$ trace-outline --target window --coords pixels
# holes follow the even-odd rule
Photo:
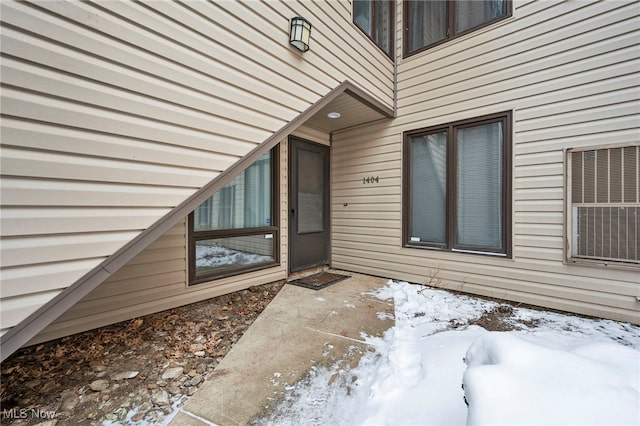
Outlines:
[[[393,1],[383,0],[354,0],[353,7],[353,19],[355,24],[369,36],[389,57],[393,57],[395,25],[395,9]]]
[[[568,245],[567,256],[570,262],[584,261],[598,263],[640,264],[640,147],[636,145],[597,149],[579,150],[569,150],[567,157],[567,201],[567,241]]]
[[[492,23],[511,15],[511,0],[471,0],[467,1],[457,0],[418,0],[416,1],[404,1],[404,52],[406,56],[416,53],[443,42]]]
[[[403,237],[405,246],[453,251],[461,251],[510,256],[511,196],[511,129],[511,114],[507,112],[408,132],[404,133],[404,158]]]
[[[238,176],[199,206],[189,217],[190,284],[193,284],[275,265],[279,258],[277,204],[277,148],[259,159]]]

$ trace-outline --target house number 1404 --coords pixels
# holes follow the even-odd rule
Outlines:
[[[366,184],[379,183],[379,177],[377,176],[374,177],[372,176],[368,177],[364,177],[363,180],[363,184]]]

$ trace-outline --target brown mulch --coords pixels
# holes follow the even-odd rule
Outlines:
[[[104,420],[124,423],[128,413],[137,412],[127,423],[144,420],[151,423],[159,421],[173,410],[171,404],[183,397],[192,395],[282,287],[284,283],[278,282],[237,292],[189,305],[138,318],[21,349],[2,363],[0,389],[0,423],[17,425],[46,424],[78,424],[99,425]],[[182,368],[182,373],[170,378],[162,378],[164,372]]]

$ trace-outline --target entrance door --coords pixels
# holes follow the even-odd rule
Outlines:
[[[330,216],[329,171],[329,147],[305,141],[291,137],[289,147],[289,162],[290,166],[289,179],[289,270],[292,272],[315,266],[329,264]]]

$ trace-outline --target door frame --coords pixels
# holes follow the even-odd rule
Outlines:
[[[296,136],[290,135],[288,139],[288,194],[287,198],[288,238],[288,263],[287,268],[289,274],[307,269],[331,264],[332,221],[331,194],[331,146],[324,144],[312,141]],[[297,267],[293,267],[292,256],[294,244],[294,232],[297,232],[297,227],[294,226],[294,218],[292,213],[294,190],[297,190],[297,184],[292,181],[297,178],[297,165],[293,165],[294,149],[294,144],[307,145],[311,151],[321,152],[326,155],[326,165],[325,188],[324,202],[326,207],[326,214],[323,221],[326,227],[325,231],[326,259],[315,263]]]

